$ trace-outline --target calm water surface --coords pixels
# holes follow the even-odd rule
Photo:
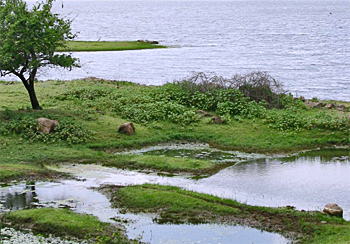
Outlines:
[[[70,72],[64,72],[56,70],[48,70],[41,74],[40,79],[69,79],[93,76],[109,79],[126,80],[146,84],[158,85],[187,76],[193,71],[214,72],[219,75],[230,77],[237,73],[246,73],[252,71],[266,71],[285,84],[286,88],[295,95],[303,95],[308,98],[314,97],[350,101],[350,0],[320,0],[240,1],[68,1],[57,2],[54,8],[55,12],[74,20],[73,31],[79,32],[78,40],[134,40],[141,39],[158,40],[163,44],[175,47],[164,50],[154,50],[93,53],[76,53],[75,56],[80,58],[83,67]]]

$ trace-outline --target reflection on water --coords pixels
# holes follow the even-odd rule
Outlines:
[[[35,208],[38,201],[36,192],[35,187],[35,183],[31,182],[27,184],[23,184],[15,187],[11,187],[8,191],[0,191],[0,211],[5,209],[8,210],[15,210],[31,208]]]
[[[172,224],[160,225],[152,222],[156,214],[123,214],[119,213],[118,209],[111,208],[109,200],[102,194],[87,187],[92,186],[98,186],[101,184],[93,178],[86,182],[81,181],[67,180],[60,183],[52,183],[44,182],[25,184],[25,183],[0,188],[0,200],[2,204],[0,211],[14,210],[35,207],[67,207],[77,212],[92,214],[99,217],[102,221],[113,222],[113,218],[126,220],[125,227],[130,238],[137,238],[141,236],[143,241],[154,244],[167,243],[189,244],[196,243],[248,243],[288,243],[288,240],[277,234],[266,232],[251,228],[238,226],[213,224],[191,225],[176,225]]]

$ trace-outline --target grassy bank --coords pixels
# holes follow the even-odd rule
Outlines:
[[[149,49],[166,48],[166,46],[154,44],[146,42],[136,41],[70,41],[69,43],[68,41],[66,48],[57,50],[60,51],[67,51],[78,52],[83,51],[87,52],[92,51],[115,51],[136,50]]]
[[[181,158],[146,156],[125,156],[115,155],[110,152],[174,141],[192,141],[205,142],[219,148],[249,152],[258,152],[270,154],[294,152],[300,150],[339,145],[349,145],[349,112],[323,108],[307,108],[303,102],[287,97],[283,108],[269,109],[265,106],[250,100],[237,91],[221,91],[215,94],[196,92],[192,94],[175,84],[169,84],[158,87],[149,87],[125,82],[88,79],[86,80],[37,82],[36,87],[38,98],[45,110],[39,111],[28,110],[29,102],[28,96],[22,84],[1,85],[0,94],[0,162],[11,164],[21,162],[39,164],[63,162],[100,163],[110,166],[135,169],[147,169],[174,172],[187,172],[199,175],[214,172],[222,166],[200,159],[192,160]],[[60,120],[60,125],[53,134],[45,135],[38,132],[36,118],[45,117]],[[118,133],[119,125],[129,121],[133,122],[136,128],[135,134],[130,136]],[[211,118],[195,113],[199,108],[208,111],[214,116],[222,115],[223,124],[214,124]]]
[[[17,163],[8,163],[0,162],[0,182],[15,180],[25,180],[29,181],[44,180],[53,180],[58,178],[67,177],[67,175],[63,174],[47,169],[44,165],[36,163],[21,162]]]
[[[334,217],[330,217],[318,212],[300,212],[287,207],[279,208],[258,207],[242,204],[235,201],[198,193],[182,190],[175,187],[146,184],[141,186],[133,186],[121,188],[112,186],[101,188],[102,191],[107,192],[115,206],[134,213],[147,212],[157,213],[159,217],[155,220],[159,223],[222,223],[247,225],[253,227],[263,230],[280,233],[288,237],[294,238],[302,243],[347,243],[350,239],[350,224],[344,220]]]
[[[108,223],[101,222],[95,217],[88,215],[74,213],[68,210],[62,209],[42,208],[44,209],[36,209],[16,211],[7,213],[1,217],[2,222],[9,224],[12,226],[22,229],[32,229],[35,233],[47,235],[52,234],[56,236],[67,238],[77,238],[80,240],[89,240],[95,243],[108,244],[116,244],[139,243],[136,241],[128,240],[119,228]]]

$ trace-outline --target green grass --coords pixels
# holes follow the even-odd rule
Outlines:
[[[159,214],[158,223],[166,223],[170,222],[175,223],[217,223],[242,224],[269,231],[282,233],[287,236],[299,236],[298,240],[303,243],[348,243],[350,236],[350,224],[342,219],[334,217],[330,217],[316,212],[301,212],[288,208],[280,208],[258,207],[239,203],[235,201],[189,191],[182,190],[176,187],[146,184],[139,186],[132,186],[121,188],[115,188],[112,186],[109,188],[111,199],[114,205],[127,211],[136,212],[153,212]]]
[[[157,45],[144,42],[132,41],[71,41],[67,43],[67,47],[63,49],[59,49],[59,51],[70,51],[74,52],[87,51],[117,51],[132,50],[151,49],[162,48],[166,48],[166,46],[161,45]]]
[[[171,173],[178,173],[185,172],[193,174],[198,176],[206,174],[211,174],[228,165],[220,164],[209,161],[184,158],[178,158],[162,156],[144,155],[119,155],[113,160],[104,161],[103,164],[105,166],[123,168],[136,169],[151,169],[159,171],[163,171]]]
[[[108,223],[100,222],[97,218],[90,215],[86,215],[75,213],[71,211],[63,209],[41,208],[43,209],[35,209],[16,211],[7,213],[2,217],[2,221],[6,223],[9,222],[20,228],[28,228],[28,226],[37,233],[44,234],[53,234],[57,236],[66,237],[66,236],[78,238],[82,240],[86,239],[93,240],[98,243],[114,243],[118,244],[137,243],[139,242],[129,241],[119,229]]]
[[[115,206],[136,212],[154,212],[159,213],[162,218],[158,221],[163,222],[176,222],[174,223],[188,222],[192,223],[207,222],[215,219],[218,217],[226,215],[235,215],[240,211],[236,208],[228,205],[217,204],[220,199],[218,198],[202,194],[198,194],[191,192],[187,192],[175,187],[153,185],[145,184],[147,185],[140,186],[121,188],[113,195],[112,200]]]
[[[233,120],[227,124],[208,124],[205,118],[199,119],[198,123],[186,124],[179,124],[164,120],[156,120],[148,122],[135,122],[136,118],[125,118],[117,111],[128,105],[147,103],[148,99],[165,96],[168,87],[148,87],[126,82],[109,81],[94,79],[73,81],[55,81],[39,82],[35,84],[39,101],[44,110],[40,111],[27,110],[30,104],[27,92],[21,83],[0,87],[0,125],[9,121],[4,117],[30,116],[34,118],[52,116],[63,118],[67,117],[72,118],[75,122],[93,133],[92,138],[86,143],[71,145],[64,142],[50,143],[31,141],[19,135],[0,135],[0,163],[9,163],[13,164],[19,162],[44,164],[48,163],[71,162],[99,163],[122,168],[139,169],[146,169],[172,172],[186,172],[198,175],[214,173],[225,164],[219,166],[208,161],[149,156],[116,156],[109,153],[128,148],[135,148],[167,142],[178,141],[192,141],[205,142],[222,149],[239,150],[249,152],[276,153],[294,152],[300,150],[337,145],[349,145],[349,135],[343,131],[322,129],[318,128],[283,131],[272,128],[261,119],[249,119]],[[137,132],[131,136],[118,133],[118,125],[129,121],[133,121]],[[312,116],[324,110],[318,109],[303,110],[301,116]],[[341,112],[333,110],[324,111],[333,116],[348,116],[349,112]]]
[[[0,163],[0,181],[2,182],[12,180],[19,180],[23,179],[27,180],[44,179],[52,179],[63,176],[63,174],[60,174],[55,171],[53,171],[49,170],[42,165],[38,164],[30,163],[26,163],[21,162],[17,163]]]

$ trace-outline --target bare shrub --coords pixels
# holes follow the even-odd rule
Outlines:
[[[215,93],[215,91],[226,89],[238,89],[247,97],[257,102],[266,101],[269,107],[281,107],[281,98],[285,96],[286,92],[283,88],[283,84],[265,72],[257,71],[246,74],[237,74],[230,78],[225,78],[221,76],[218,76],[213,73],[194,72],[188,77],[179,81],[175,81],[172,83],[178,85],[182,89],[191,93],[200,92],[204,93],[209,92]]]
[[[235,75],[232,80],[235,85],[235,87],[242,91],[243,94],[251,99],[257,101],[255,102],[266,101],[269,105],[269,107],[281,107],[281,98],[285,95],[286,91],[283,88],[282,83],[278,81],[271,76],[265,72],[257,72],[252,72],[245,75]]]
[[[177,85],[184,90],[185,90],[191,93],[194,93],[198,91],[204,93],[210,91],[225,89],[229,88],[230,80],[222,77],[223,76],[218,76],[212,73],[207,74],[203,72],[194,72],[187,78],[180,80],[172,82]]]

